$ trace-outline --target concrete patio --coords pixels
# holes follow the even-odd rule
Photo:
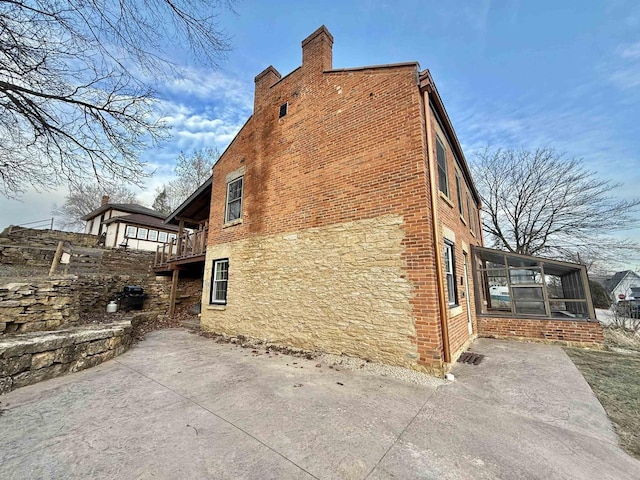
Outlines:
[[[477,479],[481,478],[582,479],[640,479],[640,463],[618,448],[616,436],[603,410],[578,371],[560,347],[480,339],[472,349],[487,356],[479,366],[459,364],[455,367],[456,383],[437,386],[422,386],[364,372],[318,366],[316,361],[222,344],[178,329],[155,332],[122,356],[94,368],[0,395],[0,479],[48,478],[289,479],[321,478],[368,479]]]

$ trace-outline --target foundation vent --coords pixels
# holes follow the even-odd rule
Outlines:
[[[483,359],[485,355],[478,354],[471,352],[465,352],[460,355],[460,356],[457,361],[461,363],[465,363],[474,365],[478,365]]]

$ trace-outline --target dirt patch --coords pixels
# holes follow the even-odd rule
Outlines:
[[[152,331],[170,328],[181,328],[180,321],[177,317],[171,317],[163,315],[139,313],[134,316],[132,320],[132,339],[134,343],[136,343],[142,340],[146,334]]]
[[[199,331],[198,334],[206,338],[212,339],[217,343],[226,343],[235,344],[243,348],[248,348],[255,350],[254,354],[258,354],[258,350],[264,349],[264,353],[268,353],[275,352],[287,355],[295,356],[308,359],[310,360],[315,358],[319,353],[305,350],[267,343],[257,339],[252,339],[242,335],[232,336],[203,331]]]
[[[586,349],[564,348],[567,353],[584,376],[613,423],[620,438],[621,447],[640,460],[640,374],[640,339],[636,336],[628,335],[610,328],[605,328],[605,335],[607,350],[599,351]]]

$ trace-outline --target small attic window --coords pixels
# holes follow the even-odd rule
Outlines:
[[[279,107],[279,117],[277,118],[281,118],[288,114],[288,102],[283,104]]]

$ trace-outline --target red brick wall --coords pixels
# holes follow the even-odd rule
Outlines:
[[[387,214],[400,214],[404,219],[404,258],[407,279],[412,283],[412,304],[417,334],[415,340],[421,365],[439,369],[442,365],[442,345],[437,295],[434,247],[426,159],[426,141],[422,100],[417,81],[417,64],[392,67],[343,71],[326,71],[330,58],[330,40],[320,35],[306,45],[303,65],[278,81],[278,73],[270,72],[259,78],[254,113],[214,167],[211,206],[209,244],[216,244],[375,217]],[[242,224],[223,227],[227,174],[245,167]],[[465,312],[452,320],[454,348],[467,340],[465,302]],[[453,228],[469,244],[474,242],[465,226],[445,211],[442,221]],[[457,248],[458,279],[462,273],[462,248]],[[288,115],[278,120],[278,108],[287,101]],[[265,87],[265,77],[276,83],[269,88]]]
[[[600,322],[586,321],[552,320],[534,319],[499,318],[479,316],[478,321],[479,335],[484,337],[499,338],[515,338],[545,341],[556,341],[572,345],[591,346],[602,346],[604,342],[603,330]]]
[[[448,197],[441,193],[438,184],[438,219],[440,227],[440,244],[443,245],[446,236],[445,229],[453,232],[455,238],[448,239],[454,241],[455,273],[458,295],[458,308],[450,308],[448,318],[450,347],[452,355],[459,351],[469,338],[467,303],[465,296],[465,288],[461,281],[464,276],[464,258],[466,252],[468,275],[467,273],[468,291],[472,321],[473,332],[477,334],[477,326],[474,306],[475,302],[472,273],[472,263],[470,246],[481,244],[478,230],[478,218],[472,209],[472,222],[474,222],[475,233],[472,232],[466,202],[468,194],[473,208],[474,203],[469,184],[462,173],[463,169],[453,153],[453,149],[448,137],[436,120],[434,112],[431,110],[433,157],[435,162],[436,156],[436,137],[440,139],[445,148],[447,163],[449,193]],[[456,171],[459,175],[463,204],[463,216],[459,212],[455,178]],[[437,170],[435,175],[438,180]]]

